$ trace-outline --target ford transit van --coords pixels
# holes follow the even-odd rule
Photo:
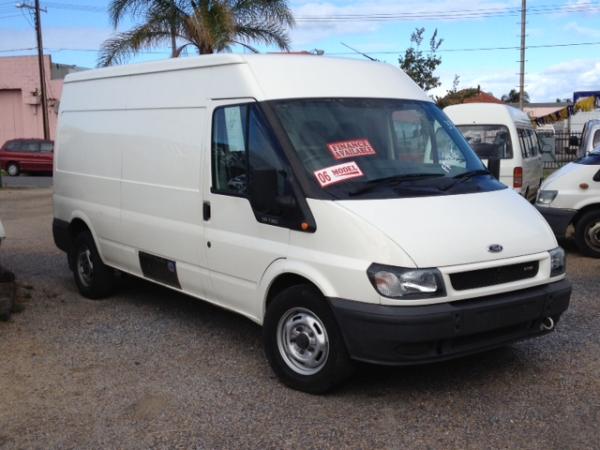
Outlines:
[[[492,177],[452,123],[421,89],[400,70],[386,64],[311,56],[221,54],[102,69],[67,75],[64,86],[55,154],[54,205],[54,240],[65,251],[81,295],[96,299],[112,293],[116,271],[128,273],[227,308],[263,325],[265,353],[275,373],[286,385],[308,392],[325,392],[351,375],[354,360],[396,365],[432,362],[474,353],[550,332],[568,306],[572,286],[565,278],[565,255],[545,221],[531,204]]]
[[[584,254],[591,257],[600,258],[600,146],[576,160],[564,166],[549,176],[544,182],[538,195],[536,206],[549,223],[558,239],[562,239],[566,237],[568,226],[573,225],[575,242],[579,250]]]
[[[500,181],[512,188],[529,200],[534,200],[543,178],[543,172],[542,149],[535,131],[527,114],[513,107],[507,105],[486,103],[472,103],[448,106],[443,110],[460,130],[472,148],[479,155],[481,159],[486,161],[490,158],[498,158],[500,162]]]

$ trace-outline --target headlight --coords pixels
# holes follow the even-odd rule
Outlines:
[[[560,247],[558,247],[549,251],[550,257],[551,267],[551,271],[550,276],[553,277],[563,274],[566,270],[566,266],[565,251]]]
[[[537,203],[541,205],[550,205],[556,197],[558,193],[558,191],[554,190],[543,190],[538,193]]]
[[[421,299],[435,297],[440,297],[446,294],[441,273],[438,269],[417,269],[405,268],[376,264],[372,264],[367,271],[368,276],[371,282],[379,294],[386,297],[402,299]]]

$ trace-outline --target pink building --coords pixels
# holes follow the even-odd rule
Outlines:
[[[43,127],[38,64],[37,56],[17,56],[15,57],[0,57],[0,147],[7,139],[20,138],[43,138]],[[44,59],[48,102],[48,114],[51,139],[55,137],[56,126],[59,102],[62,90],[63,80],[66,74],[80,69],[74,66],[52,63],[50,55],[45,55]]]

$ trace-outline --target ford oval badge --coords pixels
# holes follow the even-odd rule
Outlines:
[[[503,249],[503,247],[501,245],[497,244],[493,244],[488,247],[488,251],[492,253],[498,253],[502,251]]]

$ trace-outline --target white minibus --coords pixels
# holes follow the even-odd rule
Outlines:
[[[530,201],[534,201],[543,177],[543,171],[542,150],[536,133],[527,114],[513,107],[507,105],[487,103],[470,103],[445,107],[444,111],[459,129],[473,150],[486,162],[490,158],[498,158],[500,162],[500,181],[514,189]]]

